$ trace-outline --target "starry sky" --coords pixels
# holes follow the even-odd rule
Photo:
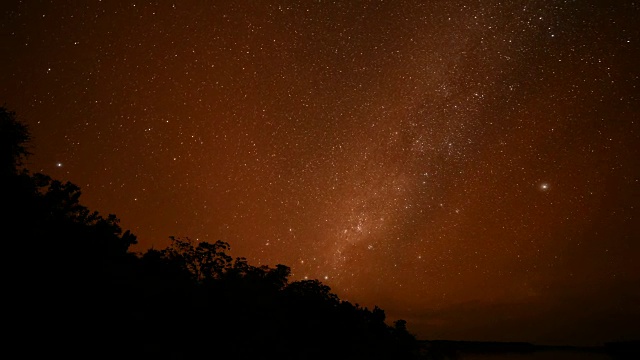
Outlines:
[[[545,344],[599,345],[604,341],[640,339],[640,220],[640,91],[640,3],[631,1],[285,1],[8,1],[0,11],[0,102],[30,126],[34,147],[26,167],[81,186],[83,204],[103,214],[115,213],[140,239],[133,251],[167,247],[170,235],[212,242],[219,239],[231,243],[231,256],[244,256],[254,265],[286,264],[292,268],[293,279],[321,279],[341,298],[363,306],[384,308],[389,319],[406,318],[409,330],[423,339],[523,341]]]

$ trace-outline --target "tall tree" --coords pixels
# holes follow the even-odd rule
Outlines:
[[[30,153],[27,149],[27,145],[31,139],[27,125],[17,120],[15,113],[2,106],[0,109],[0,170],[3,176],[17,173],[19,167],[23,165],[23,162]]]

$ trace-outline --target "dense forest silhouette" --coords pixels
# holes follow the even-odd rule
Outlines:
[[[102,216],[80,204],[81,189],[72,183],[59,181],[41,173],[32,173],[23,166],[30,153],[31,137],[27,126],[16,118],[16,114],[0,106],[0,138],[4,243],[5,279],[6,341],[19,357],[59,356],[88,359],[104,358],[171,359],[410,359],[418,357],[418,342],[407,330],[405,320],[397,320],[392,327],[385,322],[385,312],[376,306],[371,310],[339,299],[328,286],[317,280],[290,281],[290,268],[284,265],[252,267],[243,257],[233,258],[227,254],[230,248],[226,242],[195,242],[188,238],[171,238],[170,246],[162,250],[151,249],[142,254],[131,253],[130,246],[137,243],[135,235],[122,229],[115,215]]]

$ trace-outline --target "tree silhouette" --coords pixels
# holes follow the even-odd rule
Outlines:
[[[23,165],[23,162],[30,153],[27,149],[27,144],[30,142],[31,138],[27,125],[17,120],[15,113],[2,106],[0,110],[0,165],[3,176],[14,174],[19,167]]]
[[[221,241],[217,241],[213,244],[205,242],[200,242],[194,246],[194,242],[188,237],[183,239],[170,236],[171,244],[163,253],[166,258],[172,261],[180,262],[193,274],[194,280],[199,281],[221,278],[226,270],[231,266],[232,258],[225,253],[229,248],[229,244]]]
[[[5,258],[13,258],[12,271],[4,288],[9,307],[17,320],[9,323],[12,344],[31,350],[30,355],[42,357],[60,355],[69,358],[167,358],[199,359],[205,357],[221,357],[233,359],[412,359],[417,355],[415,338],[407,332],[405,320],[397,320],[394,328],[386,324],[384,311],[376,306],[372,311],[339,299],[328,286],[317,280],[288,281],[292,270],[286,265],[252,267],[244,257],[231,258],[229,244],[219,240],[213,243],[195,242],[188,238],[170,237],[171,245],[161,250],[149,249],[143,254],[130,253],[129,248],[138,241],[131,232],[122,230],[115,215],[104,216],[81,205],[81,189],[73,183],[55,180],[44,174],[32,174],[21,168],[26,157],[30,137],[27,127],[16,120],[15,114],[0,107],[0,126],[2,174],[5,186],[1,188],[5,216],[1,217],[5,243]]]

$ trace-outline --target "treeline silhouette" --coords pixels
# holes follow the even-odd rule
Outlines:
[[[221,241],[210,243],[172,237],[170,246],[162,250],[151,249],[142,254],[135,254],[128,249],[137,242],[135,235],[122,230],[115,215],[104,217],[80,204],[80,187],[24,169],[24,161],[29,154],[31,137],[27,126],[16,118],[16,114],[0,106],[0,131],[3,222],[3,235],[5,274],[5,351],[21,358],[41,357],[147,359],[409,359],[418,357],[418,341],[407,331],[405,320],[399,320],[392,326],[385,324],[385,312],[377,306],[372,310],[340,300],[328,286],[317,280],[289,281],[290,268],[284,265],[255,267],[249,264],[245,258],[228,256],[229,244]]]

